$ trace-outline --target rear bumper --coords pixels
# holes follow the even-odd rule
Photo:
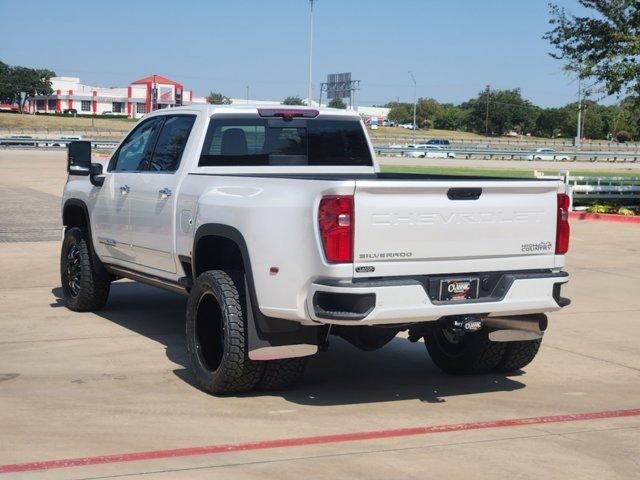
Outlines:
[[[360,325],[379,325],[434,321],[446,316],[459,315],[502,316],[522,315],[556,311],[569,304],[569,300],[560,296],[561,286],[569,280],[567,272],[507,272],[502,274],[491,293],[477,300],[452,303],[437,302],[433,292],[433,280],[428,277],[387,279],[360,281],[325,281],[312,283],[307,300],[307,308],[312,321],[323,324]]]

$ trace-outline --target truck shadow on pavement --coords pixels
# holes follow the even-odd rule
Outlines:
[[[381,349],[373,352],[363,352],[336,337],[331,337],[329,351],[320,353],[310,358],[305,375],[299,383],[287,390],[276,392],[255,392],[242,396],[279,396],[292,403],[319,406],[360,404],[417,399],[427,403],[443,403],[449,397],[497,392],[508,392],[524,388],[525,384],[512,378],[520,375],[489,374],[473,376],[452,376],[443,373],[431,362],[423,342],[411,343],[405,338],[398,337]],[[184,333],[184,318],[186,306],[186,297],[133,282],[121,281],[112,284],[110,296],[106,307],[95,314],[122,327],[153,340],[164,346],[168,359],[179,366],[173,371],[177,377],[194,386],[188,363]],[[52,290],[57,302],[51,305],[56,307],[62,303],[62,289],[58,287]]]

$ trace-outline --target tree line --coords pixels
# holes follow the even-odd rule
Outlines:
[[[37,95],[50,95],[54,92],[51,88],[51,78],[55,76],[55,72],[47,69],[40,69],[18,66],[12,66],[0,61],[0,103],[18,104],[21,111],[29,97]]]
[[[232,103],[232,100],[228,97],[218,92],[211,92],[207,98],[208,103],[216,105],[227,105]],[[302,106],[306,105],[305,101],[301,98],[297,96],[289,96],[282,100],[281,104],[284,105]],[[346,103],[341,98],[335,98],[330,101],[327,106],[330,108],[346,109],[347,107]]]
[[[419,128],[430,128],[471,132],[493,136],[500,136],[512,132],[550,138],[563,137],[571,138],[577,136],[578,101],[556,108],[542,108],[523,98],[519,89],[493,90],[485,89],[475,97],[457,105],[450,103],[441,103],[431,98],[419,98],[416,104],[416,123]],[[592,139],[609,139],[614,138],[624,141],[640,137],[640,111],[631,97],[615,105],[602,105],[592,100],[583,100],[581,137]],[[398,123],[413,123],[413,104],[405,102],[390,102],[383,106],[391,109],[387,118]]]

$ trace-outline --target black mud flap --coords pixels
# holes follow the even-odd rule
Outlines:
[[[246,298],[247,304],[247,325],[249,358],[253,360],[271,360],[309,356],[315,354],[318,350],[318,327],[301,325],[298,322],[264,316],[251,302],[252,295],[247,294]],[[245,278],[245,291],[249,292],[248,286]]]

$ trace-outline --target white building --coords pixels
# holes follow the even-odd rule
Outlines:
[[[78,115],[101,115],[105,114],[124,115],[130,118],[138,118],[152,110],[167,108],[194,103],[206,103],[206,98],[194,98],[192,91],[184,89],[183,85],[160,75],[151,75],[135,81],[126,87],[116,87],[110,88],[94,87],[82,84],[79,77],[55,77],[51,78],[53,94],[48,96],[37,96],[29,102],[29,112],[34,113],[62,113],[75,110]]]
[[[182,84],[160,75],[155,74],[132,82],[129,86],[105,88],[89,86],[81,83],[78,77],[51,77],[53,95],[39,95],[29,101],[27,110],[31,113],[49,114],[74,112],[79,115],[125,115],[130,118],[140,118],[146,113],[154,110],[195,103],[207,103],[206,97],[194,97],[192,90],[185,90]],[[387,119],[389,108],[359,106],[356,111],[366,120],[373,116],[377,116],[380,120]],[[232,104],[247,104],[268,107],[276,107],[281,105],[281,101],[263,100],[231,99]],[[312,100],[310,105],[317,108],[318,102]]]

